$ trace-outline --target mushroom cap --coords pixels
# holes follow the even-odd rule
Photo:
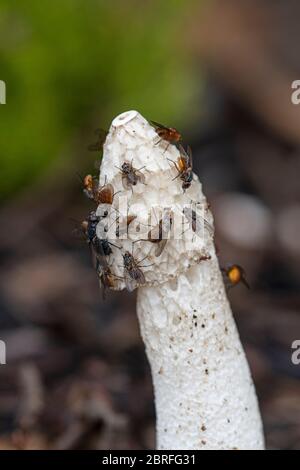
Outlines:
[[[116,117],[113,121],[105,142],[99,180],[99,186],[109,183],[113,185],[115,195],[107,217],[102,219],[97,226],[97,234],[100,239],[107,238],[111,244],[112,252],[107,261],[111,271],[115,277],[115,289],[122,289],[126,287],[129,278],[132,290],[144,283],[148,285],[157,285],[176,278],[190,267],[209,257],[213,250],[213,238],[207,227],[213,224],[212,216],[208,208],[198,177],[194,174],[190,187],[184,191],[176,165],[181,154],[176,146],[160,139],[154,128],[136,111],[128,111]],[[184,207],[193,207],[199,216],[199,222],[196,233],[191,229],[191,222],[183,213]],[[133,257],[135,265],[129,269],[124,268],[124,252],[129,252]],[[135,176],[127,178],[121,170],[125,162]],[[100,204],[96,214],[101,215],[108,205]],[[135,216],[128,226],[127,234],[127,216]],[[164,242],[159,240],[162,234],[168,240]],[[171,214],[172,223],[170,228],[167,223]],[[116,227],[119,227],[119,237],[116,237]],[[157,240],[150,241],[149,237],[153,238],[155,233]],[[139,277],[139,270],[144,275]],[[134,279],[136,273],[138,280]]]

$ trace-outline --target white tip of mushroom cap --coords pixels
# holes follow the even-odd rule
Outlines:
[[[117,116],[112,122],[112,126],[117,127],[122,126],[129,122],[133,119],[138,115],[138,112],[134,110],[132,110],[123,113]]]

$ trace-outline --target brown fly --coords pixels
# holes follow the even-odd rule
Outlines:
[[[97,178],[89,174],[83,178],[83,190],[87,197],[93,200],[98,204],[107,204],[111,205],[113,201],[114,197],[117,193],[114,192],[114,188],[112,184],[105,184],[99,188],[99,182]]]
[[[193,179],[193,167],[192,152],[189,145],[186,152],[182,145],[179,145],[180,156],[177,162],[170,160],[175,166],[176,170],[178,171],[178,175],[174,179],[180,178],[182,182],[182,187],[184,191],[190,187]]]
[[[106,139],[108,132],[102,129],[99,129],[99,128],[95,130],[95,134],[97,135],[97,139],[95,143],[89,145],[88,148],[89,151],[95,151],[99,152],[103,150],[103,145]]]
[[[145,184],[145,176],[141,171],[139,171],[146,167],[144,167],[137,169],[133,167],[132,162],[128,162],[126,161],[122,164],[121,168],[117,168],[121,171],[122,178],[122,182],[124,189],[129,190],[127,189],[132,189],[133,186],[137,185],[138,182]]]
[[[147,266],[141,266],[140,264],[146,257],[139,262],[135,260],[134,256],[127,250],[123,256],[124,276],[125,280],[125,284],[128,291],[133,291],[137,286],[145,284],[146,280],[144,274],[140,268]]]
[[[250,287],[246,279],[244,269],[240,266],[236,264],[232,264],[234,265],[231,265],[226,268],[221,268],[226,288],[229,289],[239,284],[239,283],[243,283],[249,290],[251,288]]]
[[[181,134],[174,128],[170,127],[167,127],[155,121],[150,121],[150,122],[154,127],[156,132],[160,138],[159,142],[156,143],[158,143],[162,141],[160,140],[164,140],[168,142],[168,144],[177,144],[182,138]]]

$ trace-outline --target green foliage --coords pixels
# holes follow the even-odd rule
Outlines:
[[[194,89],[193,79],[181,40],[183,36],[181,21],[188,2],[181,0],[158,0],[154,1],[122,0],[25,0],[2,0],[0,14],[0,78],[7,83],[7,105],[0,106],[1,126],[0,153],[1,157],[1,192],[5,195],[29,183],[56,159],[67,157],[70,142],[85,129],[108,126],[112,116],[129,109],[137,109],[150,118],[175,124],[183,123],[187,116],[189,103]]]

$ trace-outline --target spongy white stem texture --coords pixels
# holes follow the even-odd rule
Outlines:
[[[245,356],[224,290],[217,260],[213,259],[190,268],[188,272],[179,276],[176,291],[170,281],[158,287],[141,287],[138,292],[138,316],[142,334],[151,368],[154,386],[157,421],[157,449],[179,449],[240,450],[245,449],[262,450],[264,446],[261,420],[255,391]]]
[[[221,450],[264,449],[262,426],[254,385],[226,295],[212,237],[206,236],[199,240],[184,241],[175,239],[168,241],[160,257],[155,256],[155,245],[146,241],[136,244],[136,256],[140,259],[148,258],[150,264],[144,270],[146,285],[138,286],[137,310],[141,331],[152,372],[156,410],[157,448],[172,450]],[[105,145],[100,177],[100,185],[107,181],[113,184],[116,191],[124,192],[119,168],[125,160],[132,162],[137,169],[145,166],[146,185],[137,185],[134,189],[126,191],[129,213],[136,215],[139,221],[146,224],[147,216],[153,205],[181,207],[192,200],[202,205],[206,203],[199,180],[195,175],[191,187],[184,193],[180,178],[175,179],[177,170],[170,160],[176,161],[180,153],[174,145],[166,146],[166,142],[157,143],[157,133],[137,111],[129,111],[114,119]],[[122,250],[116,249],[111,257],[111,264],[118,279],[122,278]],[[130,250],[132,245],[129,233],[129,240],[118,240],[124,250]],[[213,225],[211,213],[207,207],[204,217]],[[124,288],[124,281],[117,282],[117,288]]]

